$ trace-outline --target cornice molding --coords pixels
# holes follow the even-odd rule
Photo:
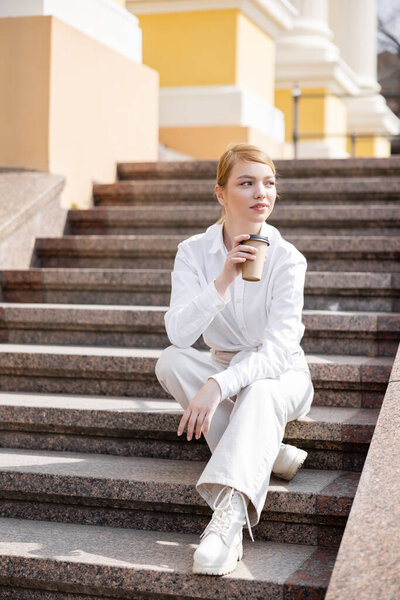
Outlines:
[[[350,94],[355,96],[360,94],[360,88],[357,81],[357,77],[347,64],[341,59],[324,62],[316,61],[315,56],[309,54],[306,59],[300,49],[294,57],[292,61],[283,63],[277,62],[276,66],[275,89],[285,89],[292,88],[296,82],[301,87],[309,88],[328,87],[333,93],[340,94]],[[312,62],[309,60],[313,58]]]
[[[290,31],[293,27],[294,20],[298,13],[297,9],[291,4],[289,0],[126,0],[126,8],[135,15],[148,14],[154,14],[174,12],[185,12],[230,9],[234,8],[239,9],[274,39],[283,32]]]

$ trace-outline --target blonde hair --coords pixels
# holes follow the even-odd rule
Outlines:
[[[216,182],[218,186],[225,187],[228,181],[232,169],[237,159],[249,162],[257,162],[269,165],[275,176],[276,172],[275,166],[271,158],[268,154],[258,147],[244,142],[239,143],[232,143],[228,144],[226,151],[220,156],[217,168]],[[225,218],[225,208],[223,205],[221,215],[216,224],[224,222]],[[214,192],[214,193],[217,198],[215,191]]]

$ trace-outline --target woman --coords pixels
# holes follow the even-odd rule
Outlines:
[[[212,454],[196,485],[196,489],[214,511],[211,520],[201,535],[202,540],[194,554],[193,572],[221,575],[231,572],[242,557],[243,526],[246,521],[253,542],[251,527],[257,524],[266,498],[271,472],[290,480],[308,455],[305,451],[281,443],[287,422],[304,416],[309,412],[314,392],[308,365],[300,343],[305,328],[301,321],[307,260],[292,244],[283,239],[278,230],[266,222],[273,209],[277,194],[274,164],[270,157],[257,146],[231,143],[219,159],[215,195],[223,208],[221,218],[203,233],[194,235],[179,243],[171,279],[172,285],[170,306],[165,315],[165,326],[171,345],[162,352],[154,370],[159,382],[185,409],[176,434],[181,435],[187,426],[187,440],[204,435]],[[255,260],[256,247],[242,244],[252,233],[268,237],[269,244],[260,282],[250,282],[242,279],[241,271],[244,260]],[[202,335],[212,354],[199,351],[190,346]]]

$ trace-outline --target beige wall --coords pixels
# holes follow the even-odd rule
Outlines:
[[[51,23],[49,18],[33,17],[29,18],[6,18],[0,19],[0,88],[0,165],[32,167],[44,171],[48,171],[49,135],[49,119],[50,55],[50,33]]]
[[[50,15],[7,19],[0,19],[0,52],[9,59],[0,68],[0,125],[5,134],[0,137],[0,164],[41,169],[66,176],[66,185],[61,204],[66,207],[73,201],[80,207],[90,206],[93,182],[110,182],[114,180],[116,161],[143,160],[156,160],[158,155],[158,100],[159,74],[149,66],[137,64]]]

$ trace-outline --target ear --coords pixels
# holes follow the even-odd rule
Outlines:
[[[214,190],[216,196],[218,201],[221,205],[222,206],[224,206],[223,194],[223,190],[217,185],[215,185]]]

